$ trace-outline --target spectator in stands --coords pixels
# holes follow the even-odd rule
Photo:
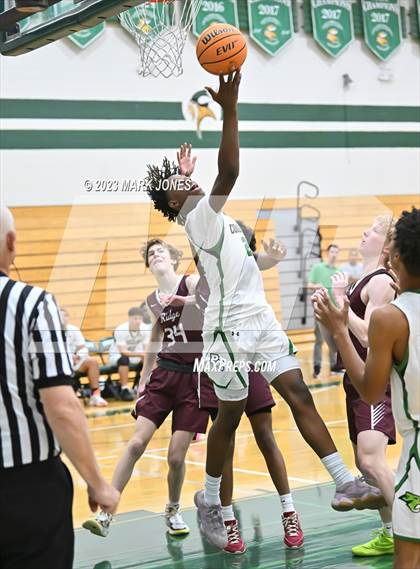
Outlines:
[[[340,270],[348,276],[348,283],[351,284],[358,281],[362,277],[363,271],[363,266],[359,259],[359,253],[357,249],[350,249],[349,252],[348,262],[341,266]]]
[[[141,327],[142,321],[142,312],[140,307],[131,307],[128,312],[128,320],[116,328],[114,335],[114,342],[110,349],[109,356],[109,364],[118,366],[118,372],[120,377],[121,391],[121,399],[125,401],[132,401],[134,396],[128,385],[128,378],[130,366],[135,366],[136,376],[134,384],[138,382],[142,365],[147,334]]]
[[[101,407],[107,406],[107,402],[101,396],[99,385],[99,380],[100,374],[98,361],[93,357],[90,357],[86,342],[80,329],[69,323],[69,315],[67,309],[61,309],[60,313],[66,334],[66,343],[67,351],[70,357],[73,368],[73,372],[77,372],[86,375],[88,378],[92,393],[90,400],[90,405]]]
[[[327,249],[327,260],[319,262],[312,266],[308,280],[308,288],[315,291],[326,287],[332,299],[332,288],[331,277],[339,270],[336,263],[339,252],[339,247],[334,244],[330,244]],[[329,349],[330,369],[332,374],[341,373],[342,369],[337,366],[337,349],[332,336],[326,328],[315,319],[315,341],[313,355],[313,377],[315,378],[319,376],[321,370],[322,360],[322,347],[324,340],[327,344]]]

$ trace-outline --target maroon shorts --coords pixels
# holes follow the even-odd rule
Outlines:
[[[194,374],[169,370],[158,367],[153,370],[150,380],[143,394],[136,402],[134,417],[142,416],[150,420],[159,428],[172,411],[172,433],[179,430],[195,433],[206,433],[209,416],[208,411],[200,407],[194,378]]]
[[[249,417],[263,410],[269,410],[276,405],[272,396],[271,389],[266,379],[259,372],[251,371],[249,374],[249,390],[248,397],[245,409],[245,413]],[[200,406],[205,409],[208,409],[212,416],[215,417],[215,415],[212,411],[218,408],[218,400],[215,394],[211,380],[205,374],[201,374],[200,381]]]
[[[357,437],[360,432],[372,430],[378,431],[384,433],[388,438],[388,444],[392,445],[396,443],[396,431],[391,404],[391,395],[390,386],[388,386],[385,397],[381,402],[375,405],[370,405],[364,402],[357,391],[353,386],[347,374],[344,377],[343,385],[346,395],[346,407],[349,433],[352,443],[357,444]]]

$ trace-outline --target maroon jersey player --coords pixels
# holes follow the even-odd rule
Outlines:
[[[146,349],[139,387],[139,397],[135,409],[136,427],[124,453],[117,465],[111,483],[122,492],[131,477],[135,465],[145,451],[153,435],[172,412],[172,435],[168,450],[168,482],[169,500],[165,510],[166,524],[171,535],[184,535],[190,532],[180,513],[180,495],[185,473],[185,456],[195,433],[206,433],[209,412],[199,408],[196,380],[193,373],[193,362],[201,355],[202,345],[201,339],[202,319],[200,310],[193,304],[177,302],[177,298],[189,297],[197,280],[197,276],[181,276],[176,273],[180,255],[176,249],[158,239],[147,241],[143,251],[144,261],[155,277],[158,287],[147,299],[147,305],[153,324],[150,343]],[[101,512],[88,528],[94,533],[103,536],[108,534],[111,517]]]
[[[392,533],[392,507],[394,492],[394,476],[386,460],[387,445],[396,444],[396,430],[391,405],[391,393],[389,384],[382,400],[373,406],[364,401],[353,385],[347,371],[344,377],[344,388],[346,395],[346,408],[350,440],[353,445],[356,463],[363,474],[380,488],[388,504],[379,510],[383,526],[369,542],[353,547],[352,551],[355,556],[374,556],[391,554],[394,549]],[[357,281],[347,288],[347,278],[343,273],[332,276],[333,294],[338,306],[343,306],[343,298],[346,291],[350,302],[349,315],[349,334],[355,348],[362,360],[366,361],[368,350],[368,329],[371,316],[375,309],[394,300],[394,291],[390,285],[394,281],[386,267],[390,243],[392,220],[391,216],[382,216],[375,219],[370,227],[364,231],[359,250],[363,260],[363,276]]]

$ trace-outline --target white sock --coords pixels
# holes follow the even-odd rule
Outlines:
[[[121,390],[123,390],[127,389],[128,391],[129,387],[128,385],[125,385],[121,387]]]
[[[213,477],[205,473],[205,500],[208,505],[220,505],[220,493],[221,477]]]
[[[169,501],[168,504],[169,506],[174,508],[179,509],[179,505],[180,506],[179,502],[175,502]]]
[[[346,483],[354,480],[354,477],[348,469],[344,463],[341,457],[338,452],[335,452],[321,459],[321,461],[333,479],[337,487],[339,487]]]
[[[223,520],[226,521],[231,521],[236,519],[235,516],[233,509],[233,505],[232,504],[228,506],[222,506],[222,512]]]
[[[393,536],[392,522],[383,522],[383,527],[389,536]]]
[[[282,509],[283,514],[296,511],[295,510],[293,500],[291,493],[283,495],[280,495],[280,498]]]

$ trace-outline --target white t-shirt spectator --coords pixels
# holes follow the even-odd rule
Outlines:
[[[133,331],[129,329],[129,320],[116,328],[114,334],[114,342],[111,346],[109,353],[109,362],[111,365],[115,365],[121,356],[120,346],[122,350],[127,350],[130,352],[144,352],[146,343],[150,337],[147,331],[142,329],[142,325],[141,323],[138,329]],[[130,363],[136,364],[142,361],[137,357],[130,357]]]
[[[148,324],[144,322],[141,322],[140,329],[142,332],[144,336],[144,346],[145,348],[150,341],[153,324],[151,323]]]
[[[66,343],[67,349],[74,371],[77,371],[89,355],[88,349],[85,344],[86,344],[84,337],[80,329],[73,325],[68,324],[66,330]],[[74,362],[74,356],[77,356],[78,358],[76,362]],[[84,346],[81,349],[80,346]]]
[[[346,263],[339,269],[344,273],[351,279],[355,281],[359,280],[362,276],[363,272],[363,268],[362,263],[358,263],[354,264]]]

